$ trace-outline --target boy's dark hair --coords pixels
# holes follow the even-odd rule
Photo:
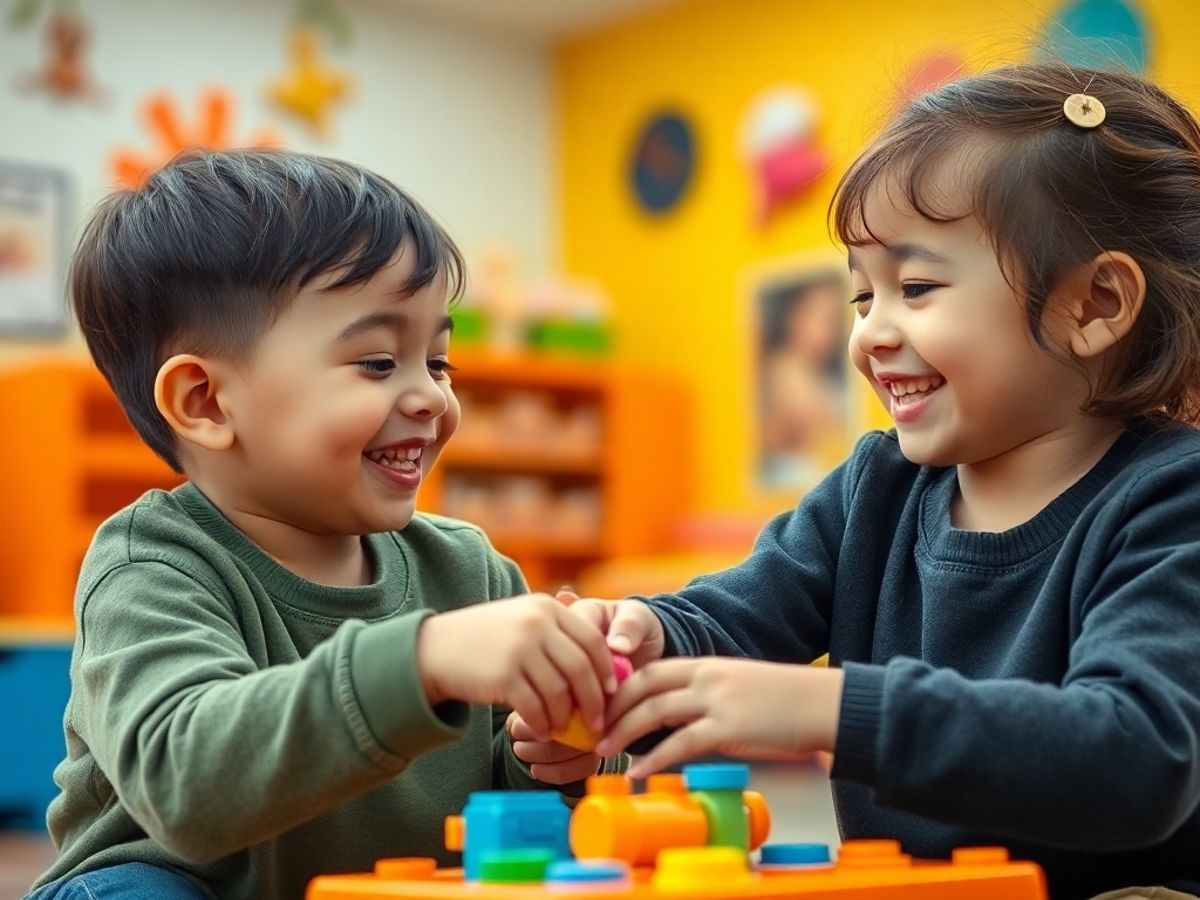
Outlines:
[[[159,366],[174,353],[218,354],[233,359],[246,359],[267,329],[304,286],[323,273],[340,270],[330,290],[363,282],[385,267],[403,243],[416,259],[406,290],[418,291],[444,272],[452,297],[463,290],[464,266],[460,252],[441,226],[417,203],[388,180],[347,162],[277,150],[186,153],[152,176],[138,190],[118,192],[103,200],[84,231],[70,270],[70,293],[74,311],[92,355],[142,439],[177,472],[181,469],[173,434],[154,402],[154,384]]]
[[[1144,268],[1148,291],[1141,315],[1122,344],[1119,371],[1107,371],[1084,409],[1091,414],[1122,419],[1159,412],[1181,420],[1194,420],[1200,411],[1200,128],[1190,112],[1165,92],[1133,74],[1077,68],[1061,63],[1018,64],[951,83],[909,102],[842,177],[830,209],[836,235],[849,246],[872,239],[863,213],[869,193],[879,183],[931,221],[951,221],[972,213],[980,220],[993,243],[1006,277],[1026,302],[1030,328],[1039,345],[1050,351],[1041,327],[1049,295],[1066,273],[1105,250],[1127,252]],[[968,209],[949,209],[932,188],[944,161],[963,161],[974,178]],[[1108,114],[1100,126],[1084,130],[1064,116],[1063,102],[1074,93],[1087,93],[1102,102]]]

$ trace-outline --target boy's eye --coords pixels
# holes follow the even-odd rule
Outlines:
[[[447,359],[436,358],[429,361],[427,365],[430,371],[436,379],[449,379],[450,373],[457,370]]]
[[[366,373],[374,377],[385,377],[395,370],[395,362],[391,358],[385,357],[373,357],[362,359],[357,361],[357,365]]]
[[[873,298],[873,292],[866,291],[856,292],[851,298],[850,303],[856,307],[857,314],[861,317],[865,317],[870,303]]]

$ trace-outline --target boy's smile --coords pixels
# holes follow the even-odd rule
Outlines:
[[[420,485],[423,473],[421,467],[423,451],[434,443],[435,438],[423,439],[418,438],[399,442],[367,450],[364,455],[371,464],[370,468],[386,483],[402,490],[414,490]]]

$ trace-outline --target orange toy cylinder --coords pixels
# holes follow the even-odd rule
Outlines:
[[[703,810],[686,792],[681,779],[675,781],[668,778],[655,779],[644,794],[631,795],[627,782],[623,789],[616,780],[621,776],[607,776],[614,781],[589,786],[589,795],[580,802],[572,814],[570,828],[570,847],[578,859],[620,859],[633,866],[652,866],[660,850],[673,847],[693,847],[706,845],[708,825]]]

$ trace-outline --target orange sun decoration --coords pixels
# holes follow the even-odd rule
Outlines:
[[[156,144],[155,150],[147,152],[121,148],[112,153],[111,170],[118,186],[130,189],[138,189],[147,178],[181,152],[190,149],[228,149],[234,146],[277,147],[282,143],[276,134],[264,129],[256,132],[248,142],[235,143],[229,140],[234,101],[228,92],[211,88],[202,95],[198,116],[193,126],[189,127],[183,122],[175,99],[165,94],[150,96],[143,105],[143,116]]]

